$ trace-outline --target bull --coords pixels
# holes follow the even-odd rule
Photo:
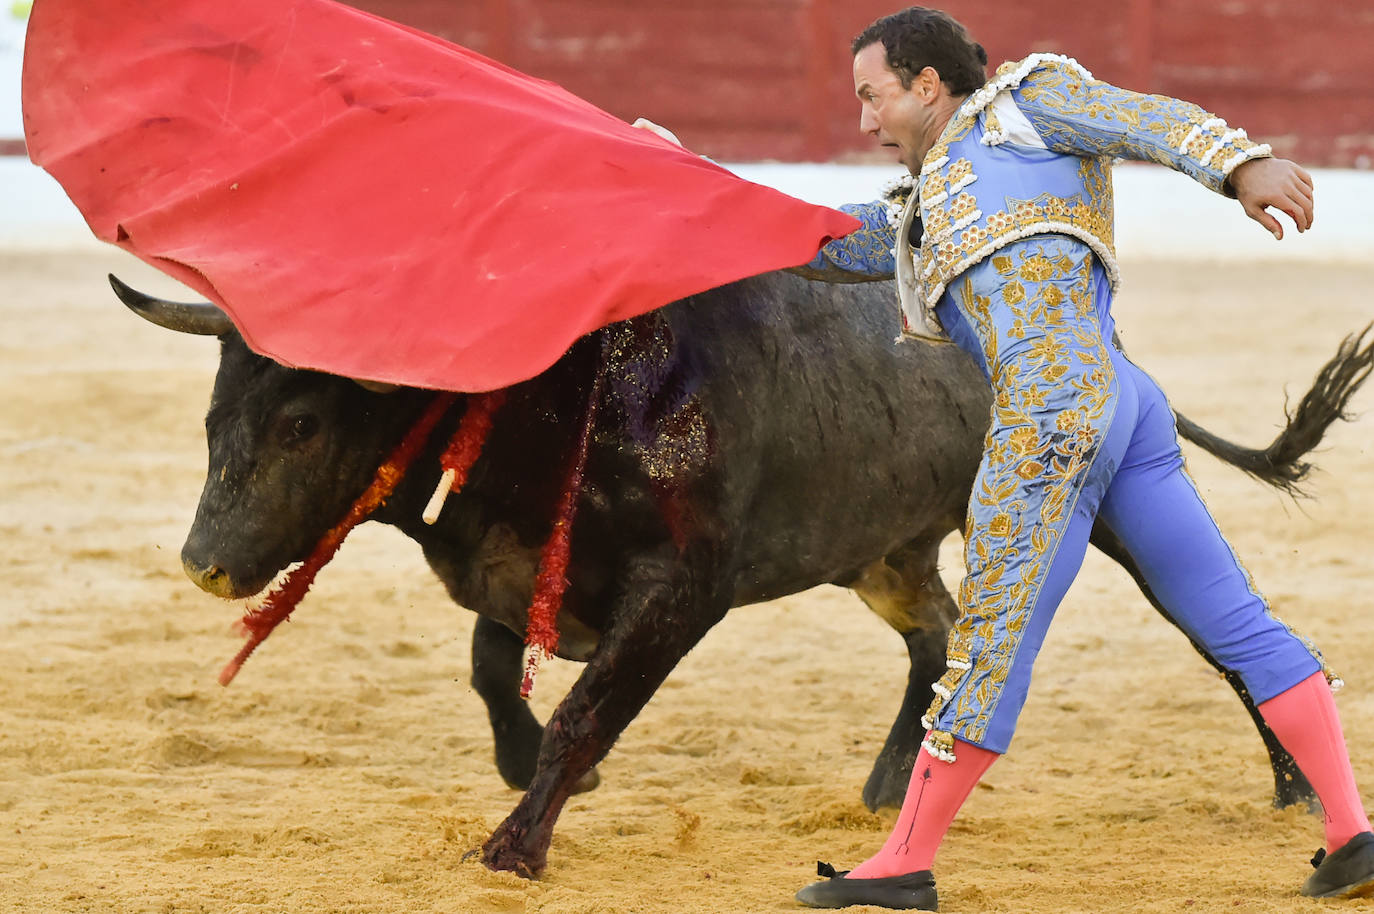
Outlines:
[[[943,668],[945,637],[957,608],[937,574],[937,546],[962,523],[988,419],[990,390],[971,360],[955,347],[900,343],[890,283],[835,286],[775,272],[712,290],[585,337],[543,374],[513,387],[466,485],[431,527],[420,520],[445,437],[460,421],[462,397],[399,488],[373,518],[413,538],[454,601],[478,614],[472,645],[472,683],[489,710],[499,773],[524,796],[481,849],[486,866],[534,877],[544,869],[555,822],[570,794],[596,784],[596,766],[683,656],[731,609],[830,583],[850,588],[904,639],[911,662],[905,696],[861,794],[870,808],[900,804],[923,732],[919,721]],[[144,297],[110,277],[120,298],[140,315],[170,329],[219,337],[221,356],[206,421],[210,469],[182,555],[185,571],[200,588],[223,598],[243,598],[262,591],[284,567],[304,558],[371,480],[375,470],[434,395],[416,388],[382,392],[337,376],[287,368],[250,351],[221,310]],[[523,643],[540,546],[546,540],[596,377],[600,408],[590,434],[566,591],[558,618],[560,656],[586,665],[544,727],[518,697]],[[1374,361],[1362,338],[1347,339],[1273,444],[1263,452],[1229,444],[1179,417],[1180,431],[1218,457],[1270,482],[1290,488],[1307,468],[1300,460],[1338,416]],[[1311,788],[1261,719],[1238,677],[1227,676],[1258,728],[1274,770],[1276,806],[1313,801]],[[1091,542],[1131,573],[1155,608],[1164,612],[1119,541],[1099,524]]]

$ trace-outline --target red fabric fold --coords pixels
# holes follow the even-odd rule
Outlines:
[[[97,234],[198,290],[227,311],[253,349],[292,366],[414,386],[478,392],[505,386],[542,372],[584,333],[739,278],[808,261],[823,243],[858,227],[849,216],[752,184],[643,130],[637,130],[552,84],[525,76],[464,48],[329,0],[136,0],[41,0],[31,14],[23,72],[24,125],[30,157],[59,181]]]

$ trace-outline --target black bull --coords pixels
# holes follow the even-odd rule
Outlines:
[[[594,785],[596,765],[678,662],[733,607],[775,598],[828,582],[851,588],[905,639],[912,665],[901,709],[862,793],[867,806],[899,805],[922,734],[919,721],[944,666],[944,638],[957,610],[936,572],[937,544],[962,524],[991,403],[988,386],[969,359],[955,347],[899,343],[890,283],[836,287],[777,272],[713,290],[585,338],[543,375],[515,386],[467,483],[431,528],[419,519],[436,480],[438,452],[463,410],[456,405],[396,493],[374,517],[414,539],[456,603],[480,614],[473,637],[473,685],[488,706],[501,776],[526,793],[482,849],[487,866],[534,876],[543,869],[555,821],[571,792]],[[424,391],[373,392],[340,377],[285,368],[248,350],[225,316],[208,305],[185,306],[146,298],[112,279],[121,298],[154,323],[221,337],[222,353],[207,419],[210,470],[182,559],[195,583],[218,596],[239,598],[259,592],[285,565],[303,559],[373,478],[374,471],[432,396]],[[597,371],[604,379],[574,534],[570,583],[559,618],[561,655],[587,664],[544,728],[517,695],[526,618],[538,561]],[[1183,435],[1268,482],[1290,487],[1307,468],[1298,459],[1315,445],[1368,371],[1373,354],[1348,338],[1269,450],[1247,450],[1217,439],[1180,418]],[[1238,678],[1227,676],[1257,724],[1273,765],[1276,806],[1312,800],[1311,788],[1261,720]],[[1152,604],[1164,613],[1119,542],[1100,524],[1091,542],[1132,574]]]

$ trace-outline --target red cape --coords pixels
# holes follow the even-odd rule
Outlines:
[[[99,238],[116,244],[204,294],[228,312],[251,347],[288,365],[414,386],[473,391],[502,387],[540,373],[584,333],[735,279],[808,261],[825,241],[856,229],[854,219],[746,181],[650,133],[632,127],[548,82],[535,80],[454,44],[328,0],[40,0],[31,13],[23,71],[23,115],[30,157],[59,180]]]

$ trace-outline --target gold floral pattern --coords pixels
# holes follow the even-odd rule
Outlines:
[[[1075,68],[1050,65],[1037,68],[1020,83],[1014,95],[1020,109],[1051,150],[1070,154],[1152,161],[1183,172],[1216,192],[1223,192],[1226,175],[1241,161],[1270,154],[1270,147],[1250,141],[1244,130],[1231,129],[1226,122],[1196,105],[1166,96],[1142,94],[1087,78]]]

